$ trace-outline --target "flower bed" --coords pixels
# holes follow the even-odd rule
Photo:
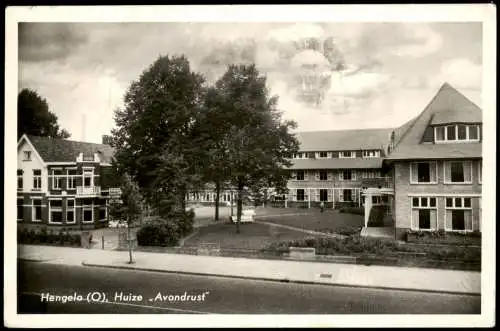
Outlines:
[[[427,244],[436,244],[474,246],[481,246],[481,233],[477,231],[477,232],[466,233],[450,232],[445,232],[444,230],[430,231],[415,231],[409,230],[406,234],[406,240],[408,243]]]

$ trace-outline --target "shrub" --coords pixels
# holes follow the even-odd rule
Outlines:
[[[364,215],[364,207],[350,207],[344,206],[339,208],[339,212],[342,213],[349,213],[353,214]]]
[[[137,237],[138,245],[145,246],[175,246],[178,244],[179,236],[179,230],[177,225],[169,221],[158,220],[153,223],[149,223],[142,226],[137,233]]]
[[[335,228],[333,232],[342,235],[349,236],[360,233],[362,227],[358,226],[345,226],[341,227]]]

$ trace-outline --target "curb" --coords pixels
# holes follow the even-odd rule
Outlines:
[[[285,279],[277,279],[261,277],[238,276],[234,275],[224,275],[183,271],[176,271],[157,269],[128,266],[105,265],[88,263],[83,260],[82,265],[88,267],[131,270],[151,272],[155,272],[186,275],[205,276],[240,279],[266,281],[284,283],[291,283],[311,285],[318,285],[335,286],[353,288],[358,288],[375,289],[386,290],[429,293],[459,295],[476,296],[480,297],[482,293],[477,293],[454,291],[446,291],[427,289],[417,289],[393,287],[381,286],[359,285],[346,284],[342,283],[322,282],[306,281]]]
[[[40,259],[34,258],[28,258],[18,257],[17,260],[27,262],[47,262],[52,260],[54,259],[48,259],[38,258]]]

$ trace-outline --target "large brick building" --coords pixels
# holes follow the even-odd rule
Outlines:
[[[24,135],[18,141],[17,194],[17,216],[18,224],[32,227],[49,226],[53,228],[94,228],[106,225],[108,218],[108,210],[109,188],[113,186],[113,178],[110,174],[113,149],[108,145]]]
[[[448,84],[444,84],[422,113],[398,130],[400,137],[393,150],[384,160],[384,166],[390,170],[394,179],[394,191],[395,203],[393,213],[395,221],[395,234],[399,239],[408,229],[419,230],[441,230],[463,232],[481,230],[482,136],[482,110],[459,92]]]

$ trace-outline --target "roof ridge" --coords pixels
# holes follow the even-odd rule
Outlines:
[[[329,132],[340,132],[359,131],[380,131],[393,130],[396,128],[392,127],[389,127],[385,128],[368,128],[352,129],[332,130],[320,130],[302,131],[298,131],[295,133],[311,133],[322,132],[320,133]]]
[[[70,142],[74,143],[87,144],[100,145],[107,146],[111,146],[111,145],[99,143],[90,142],[82,141],[67,139],[60,138],[56,138],[44,136],[31,135],[27,134],[26,135],[28,138],[31,137],[39,138],[49,140],[53,140]]]

